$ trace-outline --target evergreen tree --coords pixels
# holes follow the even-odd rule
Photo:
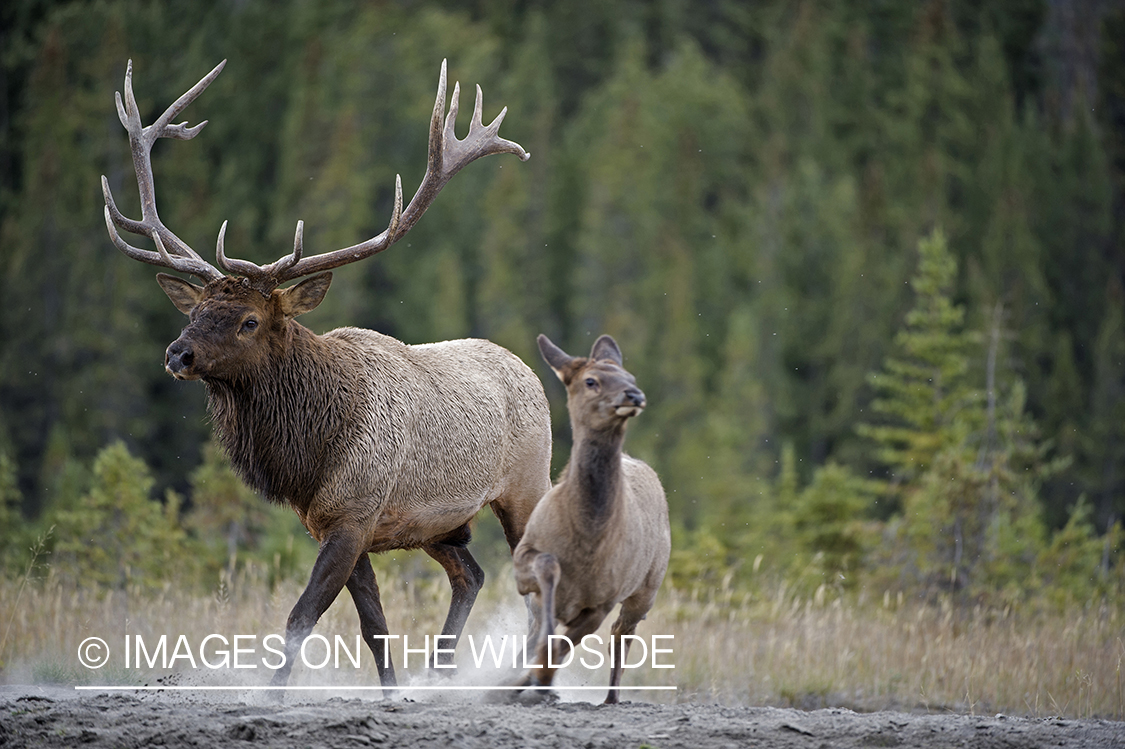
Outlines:
[[[932,467],[938,454],[962,443],[973,430],[980,427],[981,393],[970,386],[968,379],[970,353],[974,343],[971,336],[963,330],[964,309],[952,303],[951,293],[956,273],[956,261],[949,253],[943,232],[938,230],[919,243],[918,270],[911,283],[917,299],[895,340],[900,355],[887,358],[883,372],[871,375],[871,385],[882,395],[872,402],[872,410],[885,417],[885,422],[862,424],[859,433],[876,441],[879,460],[891,470],[887,491],[900,494],[907,484]]]
[[[644,48],[638,40],[623,52],[614,75],[588,102],[566,145],[569,154],[584,161],[584,197],[574,251],[568,315],[575,349],[607,330],[622,341],[630,358],[627,363],[653,405],[630,431],[630,450],[660,465],[675,516],[692,528],[705,507],[710,444],[692,437],[706,420],[706,393],[717,372],[732,303],[736,239],[726,232],[743,179],[734,167],[744,147],[745,103],[734,83],[707,63],[692,44],[684,44],[657,75],[646,71]]]
[[[52,565],[55,573],[71,584],[90,584],[118,589],[133,585],[154,589],[169,580],[192,579],[195,558],[179,520],[180,499],[170,491],[163,503],[150,499],[154,480],[145,463],[131,454],[120,441],[100,451],[93,468],[93,485],[73,509],[57,511],[54,515],[56,545]]]
[[[235,475],[217,443],[213,439],[203,451],[204,461],[191,473],[191,509],[184,521],[187,529],[196,533],[201,544],[208,550],[210,558],[218,563],[216,567],[225,567],[229,573],[233,573],[239,550],[256,545],[267,519],[265,503]]]
[[[1045,537],[1037,497],[1042,480],[1066,467],[1068,460],[1049,457],[1050,444],[1041,442],[1035,423],[1025,411],[1025,389],[1017,378],[1005,389],[995,371],[1003,318],[998,307],[988,341],[985,392],[972,387],[969,361],[977,347],[970,335],[961,330],[964,312],[949,299],[956,266],[939,231],[919,244],[919,270],[912,283],[917,299],[896,341],[903,355],[889,358],[883,372],[872,377],[872,384],[884,394],[872,406],[888,420],[881,424],[864,424],[859,430],[879,446],[878,454],[892,472],[886,488],[901,499],[900,563],[926,583],[988,596],[999,590],[1018,597],[1034,590],[1033,575]]]
[[[1094,342],[1094,376],[1089,412],[1091,417],[1086,439],[1082,442],[1086,468],[1086,484],[1091,487],[1092,519],[1099,527],[1108,530],[1125,515],[1125,295],[1115,281],[1111,281],[1107,291],[1106,312]]]
[[[630,448],[658,466],[669,489],[680,544],[693,535],[727,564],[758,557],[786,504],[831,478],[816,472],[832,460],[859,475],[889,471],[899,509],[910,492],[961,516],[962,559],[984,549],[956,578],[1018,581],[1035,555],[1015,550],[1016,538],[1051,540],[1023,525],[1028,498],[1041,503],[1048,528],[1064,529],[1083,494],[1096,530],[1112,529],[1122,513],[1122,384],[1123,191],[1121,10],[1103,7],[1097,71],[1059,43],[1051,9],[1033,1],[815,4],[581,2],[512,5],[492,1],[357,5],[346,0],[175,4],[109,0],[22,4],[0,16],[0,440],[14,462],[29,524],[53,509],[73,511],[87,481],[84,467],[104,445],[123,439],[150,466],[157,486],[187,490],[208,434],[203,387],[166,377],[160,354],[184,321],[153,282],[153,270],[120,256],[105,237],[98,177],[104,172],[125,214],[137,213],[128,146],[111,101],[131,57],[139,103],[147,122],[223,57],[227,69],[184,116],[211,124],[191,143],[160,142],[153,155],[162,219],[207,258],[223,219],[230,254],[265,263],[290,250],[296,220],[304,219],[307,253],[347,246],[384,230],[396,172],[410,195],[424,171],[427,127],[441,57],[464,86],[459,132],[464,133],[475,81],[484,86],[486,120],[508,104],[505,133],[535,154],[528,165],[491,159],[460,174],[404,243],[377,259],[340,269],[325,303],[302,321],[318,332],[343,324],[371,327],[413,343],[469,335],[492,337],[539,367],[532,341],[540,330],[579,348],[605,329],[629,341],[630,364],[653,404],[631,433]],[[933,225],[944,226],[957,268],[942,288],[956,319],[927,350],[921,323],[894,337],[911,297],[912,250]],[[989,330],[998,304],[1005,312],[991,388],[984,382],[987,356],[964,330]],[[780,443],[792,444],[796,492],[779,500]],[[1078,62],[1092,85],[1085,93],[1059,76]],[[1033,414],[1043,434],[1017,449],[1004,434],[1028,434]],[[1063,470],[1040,448],[1052,442],[1075,462]],[[565,413],[557,407],[558,460],[565,460]],[[884,388],[864,386],[889,354]],[[878,453],[850,425],[870,421]],[[1016,465],[1034,479],[1019,485]]]
[[[550,203],[560,165],[559,151],[552,148],[558,122],[555,82],[549,76],[549,61],[546,57],[548,30],[545,17],[535,12],[528,16],[525,37],[515,51],[505,87],[495,94],[511,111],[520,113],[507,137],[521,143],[533,156],[528,163],[509,162],[501,165],[481,202],[485,223],[476,254],[479,266],[475,300],[476,332],[508,348],[533,366],[541,359],[533,342],[540,331],[557,334],[557,325],[551,318],[551,303],[567,291],[565,276],[551,274],[561,254],[550,233]]]
[[[1122,559],[1122,542],[1125,537],[1120,523],[1115,524],[1099,537],[1093,522],[1093,509],[1083,496],[1071,510],[1066,525],[1054,533],[1037,560],[1036,576],[1042,583],[1046,598],[1062,611],[1100,598],[1119,604],[1125,591],[1125,564]]]
[[[204,580],[209,582],[219,575],[229,580],[235,573],[250,564],[269,569],[272,582],[296,575],[305,575],[315,558],[315,545],[297,539],[308,534],[290,508],[269,504],[244,484],[234,472],[217,442],[213,439],[203,449],[203,461],[191,474],[190,508],[183,517],[182,526],[200,552],[198,561]]]
[[[793,519],[796,540],[809,556],[820,577],[819,583],[840,587],[854,587],[858,582],[863,562],[871,541],[871,532],[866,526],[866,520],[872,501],[878,490],[877,483],[857,477],[846,467],[830,462],[816,470],[809,485],[800,492],[791,511]]]

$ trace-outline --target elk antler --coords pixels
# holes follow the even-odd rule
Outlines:
[[[455,83],[449,114],[445,117],[445,103],[447,84],[447,63],[443,59],[435,105],[431,119],[427,170],[422,182],[406,209],[402,210],[401,178],[396,175],[394,207],[388,228],[379,235],[353,246],[302,259],[303,241],[303,222],[298,221],[292,253],[264,267],[245,260],[227,259],[223,246],[225,224],[220,233],[217,245],[218,265],[227,272],[246,276],[254,287],[267,294],[285,281],[338,267],[367,257],[387,249],[411,229],[447,182],[466,165],[481,157],[498,153],[514,153],[524,162],[531,156],[519,144],[499,137],[498,131],[507,111],[506,106],[487,128],[482,123],[482,90],[477,84],[474,111],[468,135],[462,140],[455,136],[455,122],[459,108],[459,83]]]
[[[138,221],[125,217],[116,206],[106,177],[102,175],[102,186],[105,203],[105,220],[112,241],[126,256],[151,264],[195,275],[208,282],[224,276],[222,272],[202,259],[194,250],[163,225],[157,211],[150,149],[158,138],[164,137],[185,140],[193,139],[207,123],[206,119],[193,127],[188,127],[186,122],[175,125],[169,124],[219,75],[226,63],[225,59],[187,92],[177,100],[150,126],[143,128],[132,86],[132,60],[127,65],[124,88],[126,95],[116,92],[116,103],[119,119],[128,132],[141,203],[142,219]],[[157,246],[156,252],[136,248],[126,242],[117,229],[149,237]]]
[[[226,222],[221,226],[216,247],[218,269],[207,262],[162,224],[157,213],[150,150],[160,136],[185,140],[193,138],[208,121],[192,126],[170,124],[217,76],[226,64],[225,60],[176,101],[151,125],[143,128],[132,89],[132,63],[130,59],[126,73],[124,104],[120,92],[116,97],[119,117],[129,135],[142,206],[142,221],[126,218],[116,207],[106,177],[102,177],[106,221],[112,242],[127,256],[151,264],[189,273],[208,281],[223,277],[223,272],[245,276],[254,288],[267,295],[282,282],[352,263],[389,248],[412,228],[447,182],[466,165],[481,157],[498,153],[514,153],[524,162],[531,156],[519,144],[499,137],[497,133],[507,111],[505,107],[487,128],[482,121],[482,90],[477,84],[474,111],[468,135],[463,140],[455,136],[455,123],[459,108],[459,82],[455,84],[449,112],[446,117],[447,61],[442,62],[436,102],[431,119],[427,171],[420,186],[404,212],[402,205],[401,177],[396,175],[394,206],[388,228],[383,233],[356,245],[303,259],[303,221],[297,223],[293,252],[264,267],[245,260],[227,258],[224,248]],[[154,252],[133,247],[123,240],[116,228],[152,238],[158,249]]]

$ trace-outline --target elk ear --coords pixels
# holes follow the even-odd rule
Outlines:
[[[590,360],[607,360],[611,361],[619,366],[623,366],[623,358],[618,345],[614,339],[608,335],[601,335],[595,342],[592,348],[590,356]]]
[[[166,294],[179,311],[186,315],[190,314],[192,310],[199,302],[204,292],[203,288],[190,283],[178,277],[163,273],[158,273],[156,277],[158,282]]]
[[[333,276],[329,271],[301,281],[293,286],[278,291],[279,298],[282,311],[287,317],[292,318],[310,311],[318,306],[323,300],[329,288]]]
[[[575,370],[573,366],[575,359],[567,354],[544,335],[540,334],[537,339],[541,355],[562,382],[567,386]]]

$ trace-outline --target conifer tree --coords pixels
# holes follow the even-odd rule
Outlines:
[[[844,587],[856,586],[870,540],[866,522],[872,500],[879,488],[876,483],[859,477],[846,467],[831,461],[816,470],[809,485],[800,492],[791,511],[796,539],[810,557],[823,583]]]
[[[56,542],[52,564],[57,575],[72,584],[89,583],[120,590],[132,585],[149,588],[158,587],[168,580],[190,578],[195,560],[179,521],[179,498],[170,491],[162,504],[150,497],[154,481],[150,471],[143,461],[131,454],[122,442],[116,442],[100,452],[93,466],[93,485],[73,509],[59,510],[54,516]]]
[[[871,375],[870,384],[881,395],[872,402],[872,410],[886,418],[882,423],[862,424],[858,431],[876,442],[879,460],[891,470],[887,488],[894,493],[932,467],[937,454],[961,443],[973,429],[979,427],[981,393],[969,386],[968,376],[972,337],[963,330],[964,309],[952,303],[951,295],[956,273],[956,261],[948,251],[944,234],[936,229],[930,236],[920,241],[918,270],[911,282],[917,301],[894,340],[899,353],[888,358],[882,372]]]
[[[889,358],[882,372],[872,376],[872,384],[883,394],[872,405],[887,421],[862,425],[859,431],[876,443],[879,456],[891,473],[885,488],[901,500],[899,561],[923,583],[987,596],[998,592],[1020,597],[1035,589],[1033,572],[1043,551],[1045,532],[1041,522],[1038,492],[1043,479],[1066,467],[1068,459],[1050,457],[1050,444],[1041,441],[1034,420],[1025,412],[1025,387],[1016,377],[1006,387],[996,370],[1003,322],[1002,307],[995,308],[986,350],[986,388],[974,388],[970,361],[984,348],[962,328],[964,310],[949,299],[956,266],[939,231],[919,243],[919,269],[912,283],[917,299],[895,341],[901,353]]]
[[[225,567],[228,573],[233,573],[239,550],[256,548],[269,518],[269,506],[241,481],[231,468],[216,441],[212,439],[203,449],[203,461],[191,474],[191,509],[185,519],[186,529],[195,532],[200,543],[207,551],[214,567]]]

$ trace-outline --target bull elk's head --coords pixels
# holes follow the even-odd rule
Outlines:
[[[445,111],[447,76],[443,59],[430,129],[427,171],[411,202],[403,209],[401,178],[396,176],[394,207],[388,227],[383,233],[353,246],[309,257],[303,257],[303,222],[297,221],[293,252],[266,266],[227,257],[224,251],[225,221],[218,233],[215,268],[162,224],[157,211],[150,149],[159,137],[190,140],[207,124],[206,120],[192,127],[171,122],[223,71],[225,60],[170,106],[153,124],[143,127],[132,88],[132,61],[128,62],[123,95],[115,94],[119,119],[128,132],[140,196],[142,220],[127,219],[115,205],[106,176],[102,176],[106,224],[113,243],[130,258],[199,277],[207,284],[201,288],[176,276],[160,273],[157,280],[179,310],[190,316],[190,324],[166,352],[166,369],[179,379],[226,378],[237,364],[263,360],[283,339],[289,320],[318,306],[331,283],[330,269],[360,260],[389,248],[412,228],[447,182],[468,163],[494,153],[514,153],[524,162],[531,156],[520,145],[497,136],[506,111],[506,106],[487,128],[482,122],[482,93],[478,84],[473,117],[467,137],[459,140],[454,131],[459,101],[459,83],[455,85],[447,117]],[[127,243],[117,229],[151,238],[157,251],[140,249]],[[308,279],[286,289],[277,288],[284,282],[311,275]]]

